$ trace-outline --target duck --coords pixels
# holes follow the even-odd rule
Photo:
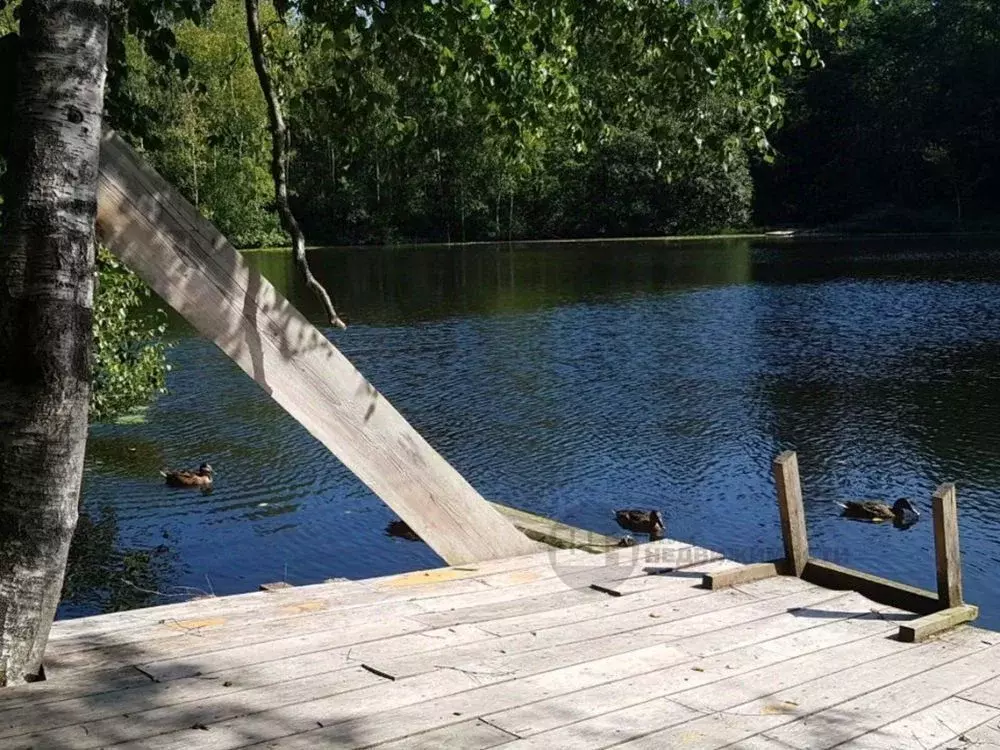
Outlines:
[[[421,541],[420,537],[402,520],[395,520],[388,523],[385,530],[387,535],[404,539],[411,541]]]
[[[207,463],[202,463],[198,469],[194,471],[190,470],[161,470],[160,473],[165,479],[166,485],[174,487],[196,487],[205,489],[211,487],[213,483],[213,468]]]
[[[614,511],[616,522],[623,528],[630,531],[649,535],[651,541],[661,539],[665,531],[665,524],[659,511],[653,510],[620,509]]]
[[[849,501],[839,504],[843,509],[843,517],[867,520],[877,523],[888,521],[892,521],[898,525],[909,525],[919,519],[919,513],[907,498],[899,498],[891,507],[886,503],[878,501]]]

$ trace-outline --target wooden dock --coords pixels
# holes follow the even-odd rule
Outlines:
[[[595,554],[572,549],[367,580],[298,586],[55,623],[47,655],[47,681],[0,691],[0,749],[167,748],[461,748],[718,748],[730,746],[760,749],[1000,747],[1000,634],[966,625],[913,644],[897,638],[898,627],[918,616],[875,603],[857,593],[829,590],[793,576],[779,576],[716,590],[702,587],[702,576],[740,567],[707,550],[668,540]]]

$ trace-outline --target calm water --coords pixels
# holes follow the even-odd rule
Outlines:
[[[812,546],[818,554],[867,571],[934,589],[930,496],[940,481],[958,482],[967,599],[983,606],[982,624],[1000,628],[1000,455],[1000,240],[797,243],[735,240],[700,244],[649,242],[316,251],[310,259],[352,325],[335,341],[390,400],[484,495],[580,526],[614,534],[613,506],[662,507],[670,536],[718,549],[749,562],[778,555],[781,539],[768,464],[785,447],[799,452]],[[62,617],[168,601],[202,590],[225,594],[248,591],[267,581],[316,582],[332,576],[366,577],[441,564],[427,546],[385,536],[391,512],[217,350],[175,323],[168,394],[149,409],[145,423],[94,426],[88,449],[82,525]],[[908,531],[840,519],[836,499],[914,497],[924,517]],[[318,308],[303,292],[286,254],[262,253],[247,256],[312,318],[321,321]],[[157,473],[160,466],[192,466],[205,459],[216,468],[216,490],[209,496],[166,489]]]

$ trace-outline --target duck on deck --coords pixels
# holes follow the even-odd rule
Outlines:
[[[918,616],[874,602],[857,593],[825,589],[795,576],[779,576],[715,590],[703,587],[701,578],[742,568],[717,554],[672,539],[594,554],[572,549],[359,581],[284,588],[55,623],[46,660],[47,681],[0,692],[0,747],[7,748],[279,748],[606,748],[856,748],[955,747],[1000,741],[1000,634],[965,625],[917,644],[895,638],[898,628]]]

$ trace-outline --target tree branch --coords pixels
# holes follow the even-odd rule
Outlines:
[[[275,189],[275,201],[282,227],[291,237],[295,262],[308,287],[322,303],[331,325],[344,330],[347,326],[338,315],[328,293],[312,274],[306,255],[305,238],[289,204],[287,182],[287,141],[288,131],[272,81],[263,47],[263,38],[259,14],[259,0],[245,0],[245,7],[250,49],[254,67],[266,102],[272,143],[271,171]]]

